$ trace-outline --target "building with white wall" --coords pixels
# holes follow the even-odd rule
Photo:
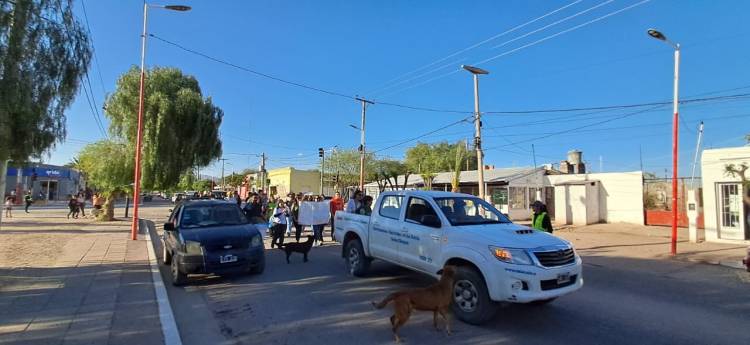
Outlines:
[[[555,199],[555,223],[564,224],[583,225],[602,222],[612,223],[621,222],[636,224],[644,224],[643,181],[643,173],[639,171],[629,172],[579,174],[545,175],[545,186],[553,186]]]
[[[747,202],[743,202],[743,198],[750,198],[747,187],[743,188],[741,177],[726,173],[726,166],[733,163],[737,168],[743,164],[750,166],[750,146],[741,147],[703,150],[701,162],[703,193],[703,205],[705,225],[705,241],[722,242],[728,241],[746,243],[750,238],[750,211]],[[746,176],[750,179],[750,170]]]

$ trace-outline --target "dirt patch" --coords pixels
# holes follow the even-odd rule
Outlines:
[[[29,267],[52,266],[57,259],[62,253],[62,249],[65,245],[71,239],[71,235],[31,234],[27,234],[21,235],[17,234],[9,235],[0,234],[0,267]]]

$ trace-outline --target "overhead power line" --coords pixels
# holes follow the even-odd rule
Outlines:
[[[357,96],[350,96],[343,93],[328,90],[282,79],[262,72],[257,71],[220,59],[192,49],[160,37],[153,34],[149,34],[151,37],[185,51],[228,66],[253,74],[290,85],[338,97],[345,98],[359,102]],[[671,104],[671,101],[642,103],[622,105],[591,107],[565,108],[553,109],[522,110],[506,111],[487,111],[481,113],[485,114],[521,114],[582,111],[591,110],[624,109],[667,104]],[[385,102],[373,101],[374,104],[413,110],[429,112],[464,114],[473,114],[473,111],[468,111],[417,106]],[[695,102],[704,102],[721,99],[737,98],[741,97],[750,96],[750,93],[691,99],[684,99],[679,102],[683,104]],[[651,0],[644,0],[630,7],[632,7]],[[246,139],[241,139],[250,142],[254,142]]]
[[[396,144],[392,145],[376,150],[375,150],[370,153],[375,153],[384,151],[393,148],[400,146],[405,144],[419,139],[442,130],[446,129],[459,124],[465,122],[473,116],[469,116],[458,121],[456,121],[426,133],[421,134],[421,135],[404,140]]]
[[[401,75],[388,81],[382,86],[367,93],[370,94],[376,94],[420,77],[425,74],[421,74],[415,77],[390,85],[388,85],[402,78],[435,65],[439,63],[485,44],[536,22],[576,4],[581,2],[583,0],[577,0],[573,2],[542,15],[524,23],[479,42],[455,52],[433,62]],[[433,70],[426,74],[429,74],[436,70]]]
[[[480,65],[499,58],[544,42],[561,35],[591,24],[636,7],[651,1],[652,0],[642,0],[642,1],[618,10],[609,13],[605,15],[556,33],[547,36],[543,38],[499,54],[472,64],[474,66]],[[462,71],[460,68],[423,81],[418,83],[396,91],[388,93],[384,96],[391,96],[405,91],[434,81]]]
[[[94,46],[94,41],[88,18],[85,4],[85,0],[81,0],[82,10],[83,10],[84,18],[91,42],[93,49],[93,55],[99,80],[103,95],[106,95],[106,90],[101,72],[101,68],[98,59],[98,55]],[[93,89],[92,92],[93,95]]]
[[[179,44],[160,37],[150,33],[149,36],[165,43],[196,55],[198,55],[215,62],[229,66],[268,79],[317,92],[348,99],[355,100],[357,97],[351,95],[347,95],[342,93],[311,86],[304,84],[287,80],[261,72],[242,66],[217,58],[192,49],[186,47]]]

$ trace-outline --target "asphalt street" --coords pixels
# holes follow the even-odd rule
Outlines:
[[[482,326],[472,326],[453,319],[453,336],[433,330],[431,313],[417,312],[400,332],[405,344],[750,344],[750,280],[747,273],[723,267],[664,260],[648,260],[591,256],[584,256],[585,286],[577,292],[561,298],[546,306],[510,305],[502,307],[492,321]],[[291,264],[286,264],[282,251],[267,249],[267,265],[264,274],[252,276],[195,276],[189,287],[170,286],[167,266],[162,266],[162,273],[184,344],[393,344],[389,323],[390,309],[374,310],[370,303],[397,289],[425,286],[432,282],[432,278],[387,263],[375,261],[367,278],[356,278],[346,275],[338,244],[312,248],[309,263],[303,263],[301,255],[293,256]]]

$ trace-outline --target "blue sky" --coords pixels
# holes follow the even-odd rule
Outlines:
[[[180,1],[194,9],[184,13],[152,9],[149,18],[149,32],[197,51],[280,78],[348,95],[359,95],[382,102],[452,110],[473,111],[473,92],[470,74],[456,69],[462,64],[472,64],[500,56],[477,66],[491,71],[479,81],[482,112],[587,107],[667,101],[672,97],[673,49],[646,35],[646,29],[654,26],[682,45],[680,97],[691,98],[750,93],[748,1],[698,1],[652,0],[573,30],[573,28],[638,3],[642,0],[479,1],[268,1]],[[203,92],[226,112],[221,130],[228,172],[258,165],[258,158],[247,154],[267,153],[269,168],[291,165],[304,169],[317,166],[317,147],[353,148],[359,144],[359,133],[348,125],[360,123],[360,105],[354,101],[291,86],[228,67],[151,39],[147,49],[147,66],[175,66],[199,79]],[[598,171],[601,161],[604,171],[638,171],[640,149],[645,170],[663,175],[671,163],[671,105],[628,116],[641,108],[596,113],[591,111],[511,115],[487,114],[483,119],[487,163],[500,167],[532,165],[531,143],[535,145],[537,163],[559,162],[569,149],[581,149],[591,171]],[[139,61],[142,1],[78,0],[75,5],[77,15],[83,20],[81,1],[85,4],[100,68],[92,64],[91,79],[95,101],[101,107],[106,92],[113,92],[117,77]],[[689,104],[682,107],[680,175],[689,175],[698,121],[705,120],[705,147],[739,146],[750,129],[750,98]],[[462,119],[466,114],[427,112],[376,104],[367,109],[367,148],[379,150]],[[82,93],[68,112],[68,140],[51,152],[49,163],[66,164],[85,144],[102,138]],[[388,81],[567,5],[571,5],[526,26],[402,78],[394,86]],[[472,137],[473,125],[464,122],[420,139],[425,142],[454,141]],[[398,159],[412,143],[377,152]],[[220,165],[216,163],[202,172],[219,175]],[[580,131],[554,134],[584,126]]]

